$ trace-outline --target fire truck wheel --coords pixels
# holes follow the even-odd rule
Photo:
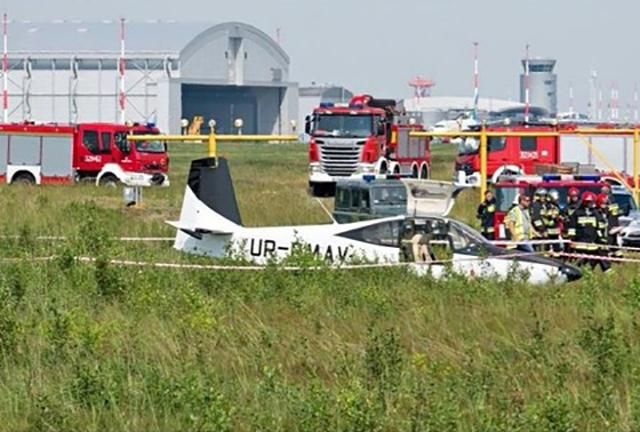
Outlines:
[[[36,184],[36,181],[33,175],[27,172],[23,172],[15,175],[12,181],[12,184],[27,185],[32,185]]]
[[[418,178],[418,167],[417,165],[413,165],[412,170],[412,178]]]
[[[421,179],[427,179],[429,178],[429,174],[427,165],[426,164],[421,167],[420,176]]]
[[[388,166],[386,162],[384,161],[383,161],[380,163],[378,175],[379,174],[383,174],[383,175],[388,173]]]
[[[330,185],[321,183],[315,183],[311,186],[311,190],[312,196],[317,197],[324,197],[331,196],[332,194],[332,189]]]
[[[401,171],[400,169],[400,165],[399,164],[395,164],[392,170],[394,175],[400,175]]]
[[[119,181],[116,176],[115,176],[111,174],[107,174],[100,178],[99,184],[102,186],[113,187],[118,187]]]

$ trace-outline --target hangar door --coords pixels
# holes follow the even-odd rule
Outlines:
[[[213,118],[216,122],[216,131],[221,134],[230,134],[237,133],[237,129],[233,125],[235,118],[241,118],[244,124],[242,130],[243,134],[258,134],[257,119],[257,99],[254,89],[250,87],[222,86],[190,84],[182,84],[182,117],[191,120],[196,116],[204,116],[203,134],[208,132],[208,121]]]

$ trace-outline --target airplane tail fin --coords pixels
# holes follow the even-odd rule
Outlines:
[[[178,229],[175,246],[177,247],[185,241],[185,235],[194,238],[200,237],[204,234],[231,234],[241,227],[241,220],[234,189],[227,161],[223,158],[218,158],[216,163],[216,158],[205,158],[192,161],[186,187],[179,221],[168,223]]]
[[[205,158],[192,161],[188,178],[188,187],[200,201],[210,209],[232,222],[238,225],[242,224],[233,184],[231,177],[227,160],[224,158],[217,158],[217,165],[216,158]]]

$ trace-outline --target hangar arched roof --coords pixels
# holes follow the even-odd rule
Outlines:
[[[290,59],[284,50],[269,36],[261,30],[251,25],[239,22],[227,22],[210,27],[196,35],[180,52],[180,58],[184,60],[188,59],[198,51],[204,48],[212,40],[223,38],[238,38],[251,40],[272,56],[283,68],[288,67]]]
[[[209,22],[180,22],[156,20],[138,21],[126,21],[126,51],[131,54],[153,53],[158,52],[190,55],[208,41],[227,35],[231,37],[239,36],[254,41],[284,65],[289,65],[289,57],[281,47],[268,35],[254,26],[239,22],[227,22],[213,25]],[[9,53],[49,53],[80,54],[87,53],[116,55],[120,50],[119,33],[119,21],[110,20],[88,22],[79,20],[57,20],[46,22],[40,22],[25,20],[9,21]]]

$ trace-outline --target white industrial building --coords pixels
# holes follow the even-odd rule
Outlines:
[[[312,113],[314,109],[318,107],[320,103],[326,102],[331,103],[348,103],[354,94],[351,91],[341,86],[330,84],[323,84],[321,85],[314,83],[308,86],[300,86],[299,91],[299,100],[298,104],[299,112],[298,124],[299,126],[298,131],[300,135],[304,130],[304,126],[305,118]]]
[[[402,100],[400,103],[400,109],[412,113],[420,113],[425,124],[430,126],[442,120],[449,120],[454,119],[462,113],[469,112],[474,109],[474,97],[435,96],[427,97],[414,97]],[[489,98],[479,98],[477,107],[480,118],[486,118],[490,113],[513,109],[523,108],[524,104],[514,101]]]
[[[24,22],[9,23],[9,120],[15,122],[29,120],[43,122],[117,122],[121,120],[120,85],[121,40],[125,41],[124,84],[125,91],[124,116],[127,121],[156,123],[165,132],[176,133],[180,131],[181,119],[203,116],[205,128],[211,118],[216,121],[216,130],[222,133],[235,133],[234,120],[241,118],[243,123],[242,133],[291,133],[295,127],[298,116],[298,85],[289,80],[289,57],[273,39],[257,28],[243,23],[233,22],[214,25],[206,23],[146,22],[127,22],[122,40],[119,21],[92,22],[68,21],[38,23]]]

